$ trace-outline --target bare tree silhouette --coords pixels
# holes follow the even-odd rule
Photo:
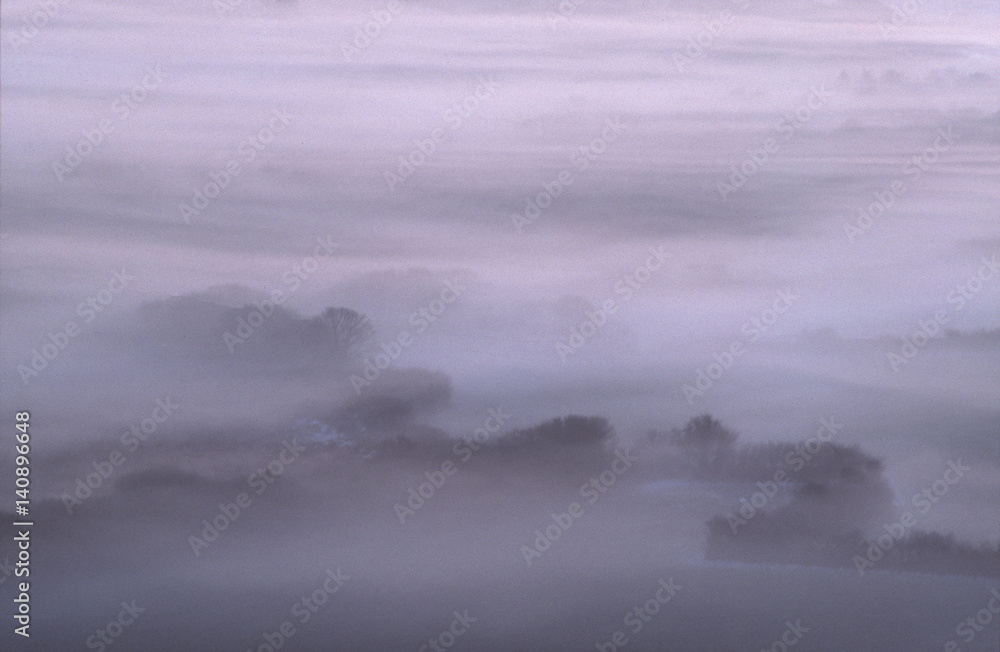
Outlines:
[[[320,316],[313,318],[312,322],[321,328],[323,334],[334,352],[344,357],[354,356],[362,351],[364,347],[373,337],[375,333],[375,328],[366,316],[354,310],[344,307],[329,307]]]

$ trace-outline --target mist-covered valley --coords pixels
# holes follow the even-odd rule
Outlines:
[[[0,483],[2,650],[218,651],[545,650],[995,652],[1000,644],[1000,250],[997,9],[979,0],[586,1],[333,3],[322,0],[163,0],[138,6],[114,0],[9,0],[0,5]]]
[[[745,438],[737,427],[706,413],[681,420],[671,410],[634,415],[624,423],[647,423],[645,430],[619,426],[602,414],[564,414],[539,418],[553,398],[537,394],[483,404],[441,370],[392,364],[382,332],[370,318],[350,308],[330,307],[311,317],[255,299],[245,289],[231,287],[141,305],[116,328],[82,335],[78,346],[96,359],[123,350],[116,368],[67,370],[64,382],[119,377],[119,393],[153,388],[134,415],[59,443],[44,442],[33,461],[47,497],[36,505],[38,628],[46,632],[42,649],[111,646],[95,634],[106,609],[122,595],[147,611],[121,635],[143,649],[268,649],[285,639],[297,649],[415,649],[466,613],[460,643],[472,649],[586,649],[625,640],[634,649],[766,649],[791,627],[807,649],[926,649],[988,602],[1000,570],[994,523],[956,529],[944,514],[979,509],[997,475],[997,461],[965,453],[928,467],[921,486],[911,491],[891,461],[866,450],[867,440],[830,411],[815,410],[815,421],[795,438]],[[257,320],[254,312],[266,317],[230,355],[225,335]],[[323,391],[262,398],[297,379]],[[59,410],[49,410],[53,422],[33,425],[59,432]],[[987,650],[997,632],[985,628],[977,638]],[[844,629],[844,619],[862,619],[877,625]],[[316,592],[323,604],[297,601]],[[221,419],[222,405],[240,408]]]

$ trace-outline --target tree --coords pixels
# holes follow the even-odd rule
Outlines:
[[[715,467],[731,458],[737,435],[723,426],[721,422],[707,413],[693,418],[681,429],[674,433],[673,442],[690,459],[700,468],[705,469]]]
[[[557,418],[536,427],[541,438],[555,443],[573,445],[599,444],[611,434],[612,428],[607,419],[599,416],[586,417],[577,415],[570,415],[563,418]]]
[[[567,446],[584,446],[602,443],[612,434],[613,428],[606,418],[599,416],[586,417],[577,415],[570,415],[565,417],[558,417],[529,428],[512,431],[497,438],[497,445],[519,447],[552,444]]]
[[[368,318],[359,312],[343,307],[329,307],[319,316],[311,321],[322,328],[324,338],[335,354],[347,357],[359,353],[364,346],[375,334],[375,329]]]

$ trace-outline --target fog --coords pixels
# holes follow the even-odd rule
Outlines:
[[[14,487],[18,413],[31,413],[31,577],[14,575],[19,528],[7,525],[0,553],[0,594],[13,601],[30,579],[31,637],[9,616],[0,632],[3,650],[782,650],[996,650],[1000,642],[1000,233],[997,215],[1000,124],[997,10],[991,3],[936,0],[901,4],[853,2],[397,2],[350,5],[310,1],[11,2],[0,7],[0,335],[3,486]],[[5,521],[16,522],[14,496],[0,503]]]

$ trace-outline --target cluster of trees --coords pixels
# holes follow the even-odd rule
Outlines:
[[[950,535],[920,531],[909,532],[872,554],[874,543],[863,535],[892,517],[893,494],[883,476],[884,462],[859,448],[815,439],[797,444],[784,442],[762,443],[737,447],[737,436],[708,414],[690,420],[683,428],[662,432],[650,432],[650,439],[660,450],[659,464],[666,470],[691,477],[746,483],[754,488],[726,514],[714,517],[707,522],[706,558],[747,562],[856,567],[854,560],[877,558],[877,568],[1000,577],[1000,545],[974,545],[956,540]]]
[[[409,449],[422,444],[443,444],[449,441],[445,432],[418,422],[420,417],[450,404],[453,389],[451,379],[443,373],[414,368],[386,371],[377,385],[329,413],[323,421],[345,437],[347,441],[367,452],[378,449],[400,448]]]
[[[814,438],[800,443],[772,442],[737,445],[739,436],[709,414],[704,414],[691,419],[683,427],[665,431],[652,430],[647,433],[657,465],[665,475],[707,480],[749,482],[771,479],[779,470],[791,476],[797,484],[810,484],[817,492],[835,483],[877,483],[882,481],[883,464],[880,459],[866,453],[856,446],[839,444]]]
[[[388,448],[399,447],[410,448],[421,445],[435,447],[452,444],[453,440],[442,431],[416,424],[413,417],[419,411],[412,401],[396,396],[376,395],[360,399],[336,412],[328,421],[339,431],[358,441],[365,439]],[[552,419],[532,427],[493,434],[481,440],[475,440],[476,448],[497,453],[533,454],[552,449],[579,450],[605,450],[604,444],[609,441],[614,431],[607,419],[599,416],[586,416],[570,415]],[[436,435],[428,438],[429,433]]]
[[[299,368],[312,367],[323,369],[336,368],[361,355],[373,340],[375,329],[368,316],[346,307],[329,307],[319,315],[307,317],[268,301],[249,301],[226,305],[224,297],[187,295],[145,304],[138,309],[136,322],[127,337],[136,343],[159,342],[161,350],[156,352],[173,360],[193,357],[202,360],[220,360],[228,364]]]
[[[876,548],[877,543],[865,537],[860,529],[825,529],[821,531],[798,527],[794,521],[764,512],[748,522],[746,528],[734,532],[728,519],[719,515],[708,522],[708,535],[705,559],[761,563],[779,563],[889,571],[893,570],[1000,578],[1000,544],[991,545],[987,543],[977,545],[957,540],[950,534],[915,530],[890,543],[887,548]]]
[[[709,414],[704,414],[691,419],[682,428],[665,431],[650,430],[647,434],[651,442],[664,446],[666,450],[660,461],[675,473],[689,473],[703,476],[707,475],[718,474],[731,465],[738,436]]]
[[[723,516],[715,516],[707,522],[708,532],[705,554],[705,559],[757,563],[774,563],[842,567],[850,566],[852,555],[863,545],[863,537],[859,528],[845,529],[831,528],[818,531],[782,514],[762,512],[742,523]]]
[[[422,417],[449,404],[452,393],[452,383],[447,375],[422,369],[391,369],[384,372],[376,385],[327,414],[321,421],[341,434],[351,448],[388,455],[413,455],[419,452],[437,455],[448,455],[456,441],[440,429],[420,423]],[[500,456],[535,457],[539,459],[572,461],[583,455],[607,452],[605,444],[613,438],[614,429],[605,417],[570,415],[548,420],[532,427],[505,431],[498,429],[487,432],[483,427],[474,436],[475,447]]]
[[[908,534],[887,551],[879,562],[879,566],[913,571],[945,573],[959,575],[976,575],[996,578],[1000,578],[1000,543],[993,545],[986,543],[975,545],[957,540],[950,534],[916,530]]]
[[[571,415],[564,417],[558,417],[529,428],[510,431],[495,438],[491,445],[502,448],[529,449],[548,446],[575,446],[579,447],[601,445],[610,439],[614,431],[609,421],[602,416],[588,416]]]

